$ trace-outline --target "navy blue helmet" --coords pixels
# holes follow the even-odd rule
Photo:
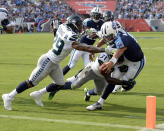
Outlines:
[[[79,33],[82,31],[82,27],[83,23],[82,18],[78,15],[73,15],[69,17],[68,16],[66,23],[74,32]]]

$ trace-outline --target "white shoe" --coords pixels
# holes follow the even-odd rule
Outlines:
[[[92,111],[97,110],[101,110],[102,109],[102,105],[99,103],[97,102],[94,104],[86,107],[87,110]]]
[[[8,110],[12,110],[11,104],[13,103],[10,103],[14,100],[10,97],[9,98],[9,94],[3,94],[2,97],[4,104],[5,109]]]
[[[121,87],[121,85],[116,85],[112,92],[112,93],[116,93]]]
[[[67,82],[72,82],[76,79],[75,76],[73,76],[71,77],[66,79]]]
[[[34,100],[36,104],[42,107],[45,105],[42,103],[42,94],[38,91],[33,91],[35,92],[30,93],[30,95]]]

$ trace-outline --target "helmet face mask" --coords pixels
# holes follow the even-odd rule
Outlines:
[[[103,36],[104,41],[106,42],[110,42],[116,38],[114,35],[115,34],[111,34],[107,36]]]
[[[79,33],[83,32],[82,31],[83,26],[82,22],[78,22],[73,25],[77,28],[78,32]]]
[[[92,19],[96,20],[100,20],[101,16],[101,14],[100,13],[96,13],[95,12],[91,13],[91,15]]]
[[[102,14],[102,13],[101,9],[98,7],[94,7],[91,11],[90,16],[93,20],[93,21],[97,23],[97,21],[98,23],[101,18]]]

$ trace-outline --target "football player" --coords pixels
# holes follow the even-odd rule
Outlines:
[[[109,10],[105,11],[103,14],[103,18],[104,22],[106,22],[111,21],[115,23],[117,27],[117,30],[121,32],[124,32],[124,30],[120,23],[118,21],[114,20],[114,16],[112,12]],[[121,85],[115,85],[115,87],[113,91],[113,93],[116,93],[121,87]],[[97,44],[98,47],[102,46],[105,42],[105,40],[104,42],[102,38],[101,42],[99,42],[98,46]],[[90,57],[89,55],[91,61],[93,61],[94,57],[94,54],[92,53],[90,53]],[[99,37],[100,39],[101,37],[101,32],[100,30],[97,34]],[[89,94],[89,93],[86,92],[86,94],[90,95]],[[112,41],[111,42],[112,44]]]
[[[117,63],[118,59],[123,55],[124,57],[124,61],[123,63],[128,66],[128,70],[125,74],[123,78],[123,80],[129,80],[134,81],[135,79],[139,74],[143,68],[145,64],[145,58],[142,50],[135,38],[132,35],[125,31],[123,32],[119,32],[117,29],[116,24],[115,24],[112,22],[105,22],[101,28],[101,33],[103,38],[106,42],[115,40],[114,41],[113,44],[117,49],[112,57],[109,62],[107,62],[103,64],[99,67],[99,70],[104,77],[109,75],[113,66]],[[109,95],[113,90],[115,86],[116,85],[111,83],[106,87],[100,99],[94,104],[87,107],[88,110],[91,110],[102,109],[103,104]],[[124,92],[133,88],[133,86],[123,86]]]
[[[104,22],[111,21],[115,20],[114,19],[114,16],[112,12],[109,10],[105,11],[103,14],[103,18]]]
[[[13,100],[16,95],[30,88],[35,86],[46,77],[49,75],[55,83],[53,83],[49,85],[45,88],[40,91],[31,93],[30,95],[35,101],[35,102],[41,106],[43,106],[42,102],[40,101],[43,94],[47,92],[51,92],[53,91],[55,87],[61,88],[63,87],[65,82],[64,81],[63,73],[60,66],[60,62],[70,53],[73,48],[79,50],[90,52],[98,53],[101,52],[105,52],[109,53],[113,50],[109,47],[105,48],[98,48],[94,46],[90,45],[83,44],[79,44],[78,40],[78,36],[79,34],[82,30],[82,20],[80,16],[76,15],[71,15],[67,20],[65,24],[61,24],[58,29],[56,35],[54,39],[53,47],[45,54],[44,54],[39,58],[37,66],[33,71],[30,76],[29,79],[22,82],[17,86],[17,88],[12,91],[8,94],[3,94],[2,97],[4,104],[5,109],[9,110],[13,110],[12,109],[11,105]]]
[[[99,7],[95,7],[91,10],[90,17],[92,18],[88,18],[83,21],[83,24],[85,29],[84,30],[85,34],[81,37],[80,42],[81,43],[83,43],[89,45],[93,45],[96,39],[96,37],[90,35],[90,32],[94,32],[95,33],[100,30],[103,23],[104,23],[102,19],[101,18],[102,12],[100,8]],[[63,72],[64,75],[71,69],[74,67],[80,58],[81,56],[82,58],[85,66],[90,62],[89,57],[89,53],[87,52],[81,51],[74,49],[72,52],[70,60],[67,66],[64,67]],[[67,81],[70,81],[71,79],[72,78],[68,78]]]
[[[95,62],[91,62],[77,75],[75,80],[71,82],[69,82],[69,81],[65,83],[64,87],[60,88],[56,87],[54,88],[55,92],[54,90],[55,93],[59,91],[59,90],[74,89],[79,88],[84,84],[91,80],[94,80],[95,88],[88,93],[90,93],[89,97],[86,97],[85,100],[88,101],[89,101],[91,95],[100,95],[104,89],[108,84],[108,82],[110,83],[123,85],[132,86],[135,84],[133,81],[128,81],[120,80],[116,79],[122,77],[121,74],[123,75],[123,72],[125,72],[128,70],[124,70],[124,71],[120,68],[125,68],[126,65],[122,65],[122,59],[118,60],[118,64],[116,64],[113,70],[114,70],[113,72],[121,72],[120,74],[120,76],[115,76],[111,78],[109,75],[109,77],[105,79],[103,75],[99,72],[99,68],[104,62],[108,62],[111,59],[112,55],[112,54],[109,55],[105,53],[101,53],[97,58]]]
[[[8,18],[8,12],[6,8],[0,8],[0,32],[1,34],[4,30],[6,33],[13,33],[13,28],[15,25],[15,23],[14,22],[10,22]]]
[[[62,24],[62,22],[58,17],[58,15],[55,15],[53,19],[51,21],[51,27],[50,25],[51,29],[49,30],[53,30],[54,36],[55,37],[57,30],[60,24]]]
[[[118,31],[123,32],[124,32],[124,30],[120,23],[118,21],[114,20],[114,16],[112,12],[109,10],[105,11],[103,14],[103,18],[104,22],[112,21],[115,22],[116,26]],[[115,87],[113,91],[112,92],[112,93],[116,93],[121,87],[121,85],[115,85]],[[90,93],[85,93],[88,94]],[[87,96],[86,95],[86,97],[87,97]]]

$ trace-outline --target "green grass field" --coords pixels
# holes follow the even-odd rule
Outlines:
[[[144,51],[147,61],[146,66],[137,78],[137,85],[131,91],[124,93],[118,92],[117,94],[113,94],[109,97],[104,105],[103,110],[94,111],[92,112],[85,109],[88,105],[95,103],[99,98],[99,96],[92,97],[90,102],[85,102],[83,89],[86,87],[91,89],[94,85],[91,81],[79,89],[70,91],[61,91],[56,94],[55,98],[51,101],[48,100],[48,93],[43,97],[44,107],[42,108],[36,105],[29,95],[30,92],[41,89],[53,81],[48,77],[42,81],[39,85],[16,96],[13,102],[12,111],[6,111],[3,106],[3,102],[1,96],[0,99],[0,131],[135,131],[145,127],[146,115],[146,96],[152,95],[157,97],[157,119],[156,124],[164,124],[164,33],[132,33],[137,39]],[[49,33],[45,34],[24,34],[0,35],[0,96],[5,93],[9,93],[11,91],[21,82],[27,79],[32,71],[36,66],[38,58],[44,53],[45,53],[51,48],[53,41],[53,35]],[[69,72],[65,77],[65,79],[77,73],[83,66],[82,60],[80,60],[74,69]],[[60,64],[63,68],[68,63],[70,55]]]

